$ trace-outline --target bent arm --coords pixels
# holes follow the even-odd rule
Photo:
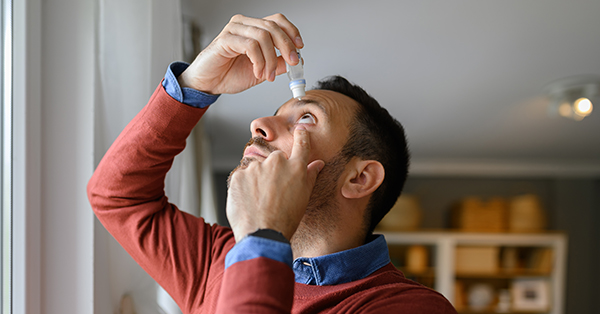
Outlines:
[[[169,204],[164,193],[164,180],[175,156],[183,150],[187,137],[206,109],[195,108],[178,102],[166,93],[163,86],[159,86],[144,109],[131,121],[106,153],[88,184],[88,197],[96,215],[105,227],[135,260],[164,288],[168,291],[183,310],[202,303],[201,297],[206,288],[209,271],[217,271],[224,263],[225,254],[234,244],[230,229],[205,224],[203,220],[180,211],[173,204]]]
[[[239,15],[234,17],[217,37],[179,77],[179,83],[183,85],[173,94],[168,84],[157,89],[149,103],[126,128],[106,154],[88,185],[89,199],[99,219],[136,261],[170,293],[184,312],[196,308],[210,291],[218,291],[223,274],[225,254],[235,243],[231,229],[208,226],[202,220],[181,212],[173,205],[168,203],[164,193],[164,178],[172,163],[173,157],[184,148],[186,138],[205,110],[183,105],[177,95],[185,98],[186,93],[196,95],[200,92],[216,94],[241,92],[266,80],[273,81],[276,75],[285,74],[285,61],[295,66],[300,60],[294,60],[295,50],[303,46],[298,29],[280,13],[263,19],[255,19]],[[232,292],[240,287],[229,286]],[[276,55],[276,48],[281,52],[281,56]]]
[[[226,269],[224,274],[216,313],[254,313],[277,314],[290,313],[293,305],[294,287],[294,274],[292,270],[292,252],[289,243],[285,243],[252,235],[250,235],[238,242],[228,254],[225,264]]]

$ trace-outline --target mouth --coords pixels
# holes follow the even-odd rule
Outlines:
[[[265,153],[258,148],[254,146],[247,146],[244,151],[243,157],[246,158],[250,158],[248,157],[254,158],[258,157],[267,158],[268,154],[269,153]]]
[[[250,139],[250,140],[245,146],[243,155],[244,159],[255,159],[258,157],[265,159],[269,156],[269,154],[277,149],[277,147],[273,146],[261,137],[255,137]]]

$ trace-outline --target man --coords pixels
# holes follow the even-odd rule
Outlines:
[[[220,94],[240,92],[285,72],[285,62],[295,65],[299,62],[295,50],[304,47],[299,32],[281,13],[261,19],[234,16],[216,39],[189,65],[174,62],[147,105],[125,129],[103,158],[88,186],[88,195],[97,216],[107,229],[145,270],[167,290],[185,313],[379,313],[388,312],[411,313],[455,313],[454,308],[440,294],[407,279],[390,264],[384,237],[372,235],[373,228],[391,207],[398,196],[406,178],[408,155],[403,130],[394,119],[360,88],[339,77],[328,79],[301,99],[292,99],[279,108],[274,116],[254,120],[251,125],[252,138],[245,149],[242,161],[230,177],[226,210],[231,228],[205,224],[203,220],[180,211],[164,195],[164,178],[176,154],[184,148],[186,138],[207,108]]]

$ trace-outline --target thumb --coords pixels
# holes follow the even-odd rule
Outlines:
[[[325,164],[323,160],[313,160],[307,167],[307,182],[312,185],[313,188],[315,183],[318,175],[323,168]]]
[[[285,61],[282,56],[278,56],[277,62],[276,75],[280,75],[287,72],[286,64]]]

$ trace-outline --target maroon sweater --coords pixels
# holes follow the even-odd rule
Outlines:
[[[172,99],[160,85],[145,108],[131,121],[105,155],[88,184],[88,197],[98,218],[106,228],[127,251],[174,299],[184,313],[410,313],[457,313],[448,301],[439,293],[407,279],[391,263],[363,279],[348,283],[329,286],[317,286],[295,283],[293,270],[286,264],[267,258],[256,258],[236,263],[225,270],[225,256],[235,243],[231,228],[206,224],[204,220],[178,210],[176,206],[168,202],[164,192],[164,180],[175,155],[182,151],[187,137],[206,110],[191,107]]]

